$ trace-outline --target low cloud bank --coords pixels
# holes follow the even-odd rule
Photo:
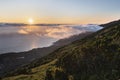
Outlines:
[[[13,28],[9,27],[8,29],[8,27],[1,32],[0,34],[5,34],[9,33],[9,35],[12,34],[26,35],[30,35],[39,36],[37,37],[42,36],[49,37],[57,39],[60,39],[68,37],[73,35],[82,33],[87,32],[94,32],[99,30],[103,28],[103,27],[96,25],[59,25],[55,26],[30,26],[16,27]],[[6,30],[7,29],[9,30]]]

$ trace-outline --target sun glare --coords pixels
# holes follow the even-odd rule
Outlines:
[[[35,21],[31,18],[29,18],[28,21],[29,24],[33,24],[34,22]]]

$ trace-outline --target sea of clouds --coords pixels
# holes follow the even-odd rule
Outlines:
[[[63,25],[49,26],[26,26],[14,27],[10,26],[12,27],[0,27],[1,31],[0,29],[0,35],[4,36],[7,35],[12,35],[10,36],[19,35],[26,35],[24,36],[31,35],[38,36],[38,37],[42,36],[54,38],[59,39],[65,38],[70,36],[82,33],[89,32],[94,32],[99,30],[103,28],[103,27],[96,25],[90,24],[88,25]]]
[[[30,50],[34,48],[38,48],[45,47],[52,45],[53,43],[60,39],[67,38],[73,35],[76,35],[81,33],[90,32],[95,32],[103,28],[103,27],[96,25],[56,25],[50,26],[52,25],[44,26],[5,26],[5,25],[2,27],[0,27],[0,53],[14,52],[18,52]]]

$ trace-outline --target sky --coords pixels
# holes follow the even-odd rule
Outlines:
[[[98,24],[105,23],[110,21],[119,19],[120,17],[120,0],[0,0],[0,22],[7,22],[14,23],[12,22],[19,23],[28,23],[28,20],[31,19],[35,22],[33,23],[47,23],[51,24],[55,23],[66,24],[90,24],[90,23],[94,24]]]

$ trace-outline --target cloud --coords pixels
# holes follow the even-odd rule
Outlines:
[[[69,27],[65,25],[60,25],[62,26],[58,26],[53,28],[47,28],[46,31],[47,32],[46,36],[47,36],[60,39],[63,38],[69,37],[69,36],[77,34],[83,32],[83,31],[78,30],[71,27]]]
[[[76,25],[74,28],[81,30],[91,31],[95,32],[93,31],[97,31],[103,28],[103,27],[97,25],[91,24],[87,24],[89,25]]]
[[[32,26],[28,27],[28,26],[22,28],[17,32],[20,34],[31,35],[40,36],[44,36],[53,38],[60,39],[68,37],[73,35],[82,33],[90,31],[88,32],[94,32],[99,30],[103,28],[97,25],[60,25],[58,26]]]
[[[29,34],[27,31],[23,30],[19,30],[18,33],[21,34]]]

